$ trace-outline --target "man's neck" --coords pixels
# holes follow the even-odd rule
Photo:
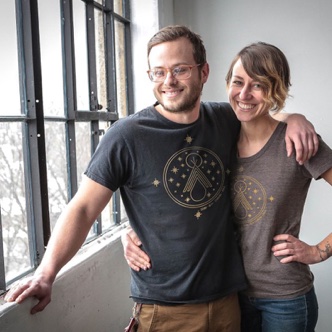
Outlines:
[[[164,117],[169,120],[176,123],[183,124],[189,124],[193,123],[198,120],[199,116],[200,108],[200,103],[197,103],[199,104],[195,106],[195,108],[189,111],[178,112],[174,112],[170,111],[164,109],[163,106],[158,103],[155,104],[155,109]]]

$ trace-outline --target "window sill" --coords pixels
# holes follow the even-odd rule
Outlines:
[[[88,243],[84,245],[70,261],[61,269],[56,278],[55,283],[61,278],[65,276],[67,272],[71,270],[92,256],[96,254],[102,250],[113,242],[120,238],[122,233],[127,226],[129,222],[125,222],[120,225],[106,232],[97,238],[92,240]],[[6,314],[6,313],[20,305],[15,302],[8,302],[4,301],[4,293],[0,297],[0,318]],[[28,299],[31,301],[37,301],[32,299]]]

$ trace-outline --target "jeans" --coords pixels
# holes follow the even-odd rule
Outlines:
[[[279,299],[253,298],[246,296],[243,294],[239,294],[239,300],[242,314],[241,319],[241,332],[314,332],[318,317],[318,305],[314,287],[308,293],[298,297],[290,299]]]

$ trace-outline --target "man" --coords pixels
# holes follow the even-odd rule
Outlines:
[[[77,193],[60,217],[53,232],[43,260],[32,278],[22,282],[7,294],[6,300],[20,302],[32,295],[41,301],[32,309],[32,313],[43,310],[50,300],[52,285],[58,272],[76,253],[84,241],[92,224],[109,200],[115,190],[120,189],[131,225],[142,241],[144,250],[150,257],[154,268],[137,273],[133,270],[131,288],[134,301],[143,304],[140,315],[139,331],[228,331],[235,332],[240,330],[240,316],[236,293],[246,287],[246,283],[230,220],[230,197],[228,193],[229,168],[240,125],[228,103],[201,103],[200,95],[210,73],[204,46],[199,36],[182,26],[166,27],[152,37],[148,45],[149,76],[153,84],[153,90],[157,100],[156,104],[117,122],[107,131],[89,165],[84,179]],[[298,155],[298,159],[312,155],[316,138],[309,129],[309,144],[309,151]],[[298,143],[298,152],[304,147]]]

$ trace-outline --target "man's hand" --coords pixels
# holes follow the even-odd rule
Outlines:
[[[136,271],[140,271],[140,269],[146,270],[152,267],[148,255],[144,251],[140,249],[141,244],[142,244],[136,233],[132,229],[129,225],[123,234],[122,233],[121,240],[123,245],[124,251],[124,256],[128,264],[132,269]]]
[[[40,301],[31,309],[31,314],[34,314],[43,310],[51,301],[51,297],[52,287],[53,281],[47,281],[43,276],[39,275],[34,275],[36,276],[29,277],[22,280],[13,285],[3,299],[8,302],[13,302],[20,303],[29,297],[34,297]]]
[[[285,139],[286,142],[287,156],[292,156],[295,147],[296,158],[297,162],[301,165],[315,155],[318,149],[319,142],[317,135],[313,126],[303,115],[297,114],[289,114],[284,119],[287,123],[287,127]]]

